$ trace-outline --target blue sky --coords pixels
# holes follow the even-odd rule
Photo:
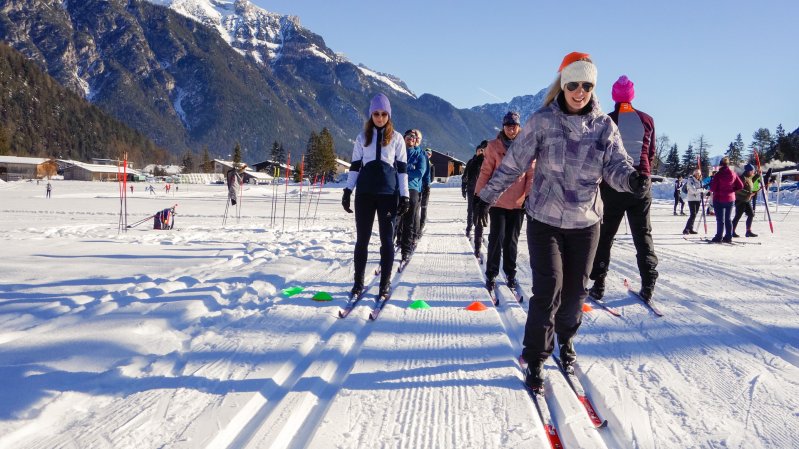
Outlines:
[[[604,111],[612,110],[611,84],[624,73],[636,84],[634,106],[654,116],[657,134],[666,134],[683,150],[701,134],[712,144],[711,155],[722,154],[738,132],[748,145],[756,128],[767,127],[773,132],[779,123],[789,132],[799,127],[799,1],[729,1],[597,2],[581,1],[563,2],[509,1],[500,4],[486,1],[412,0],[397,2],[254,0],[255,4],[275,13],[298,15],[303,26],[322,36],[328,46],[353,61],[399,77],[418,95],[430,92],[461,108],[487,103],[505,102],[518,95],[533,94],[550,84],[564,55],[572,51],[590,52],[598,68],[598,93]]]

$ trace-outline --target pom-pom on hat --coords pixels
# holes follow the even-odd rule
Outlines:
[[[623,75],[612,85],[612,97],[615,103],[630,103],[634,98],[635,93],[634,90],[634,84],[627,76]]]
[[[595,65],[591,62],[583,60],[590,57],[588,53],[572,52],[565,56],[558,70],[561,75],[561,88],[563,89],[566,84],[570,82],[589,82],[596,86],[597,76],[597,70]]]
[[[503,126],[510,125],[521,125],[519,113],[514,111],[508,111],[503,118],[503,123],[502,121]]]
[[[379,93],[373,97],[370,104],[369,114],[370,116],[376,111],[384,111],[388,113],[389,117],[391,116],[391,106],[389,100],[386,95],[382,93]]]

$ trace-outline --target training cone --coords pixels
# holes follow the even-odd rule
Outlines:
[[[582,309],[583,312],[589,312],[593,311],[593,307],[590,305],[586,303],[584,303]]]
[[[409,306],[410,309],[417,309],[415,310],[424,309],[428,309],[431,307],[423,300],[414,300]]]
[[[295,295],[303,291],[304,287],[297,286],[293,286],[282,290],[282,294],[287,297],[290,297]]]
[[[466,310],[475,311],[483,311],[487,309],[487,308],[482,302],[476,301],[466,307]]]
[[[317,301],[330,301],[333,299],[331,295],[329,293],[325,292],[317,292],[312,298],[312,300]]]

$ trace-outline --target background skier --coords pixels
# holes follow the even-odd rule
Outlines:
[[[647,189],[644,196],[616,190],[603,180],[600,186],[600,192],[604,208],[598,246],[596,252],[590,277],[595,282],[590,290],[591,297],[601,299],[605,289],[605,280],[609,266],[613,241],[621,222],[626,214],[636,252],[636,257],[641,283],[640,295],[645,300],[651,300],[658,275],[657,269],[658,259],[654,251],[650,215],[652,200],[651,192]],[[608,115],[617,125],[626,153],[633,161],[633,165],[641,177],[648,178],[651,174],[651,168],[655,155],[655,129],[652,117],[641,111],[633,108],[631,102],[635,95],[633,82],[625,76],[621,76],[612,86],[612,96],[615,102],[614,111]]]

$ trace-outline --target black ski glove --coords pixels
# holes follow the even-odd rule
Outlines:
[[[351,198],[352,190],[347,188],[346,187],[343,191],[342,201],[342,205],[345,211],[349,213],[353,213],[350,206],[351,204]]]
[[[628,182],[630,187],[633,195],[638,199],[642,199],[645,198],[650,189],[651,181],[649,177],[640,175],[637,171],[635,171],[629,175]]]
[[[465,200],[467,197],[467,187],[464,183],[461,188],[462,192],[462,195]]]
[[[488,223],[488,211],[490,206],[487,202],[483,200],[477,195],[474,195],[474,222],[475,226],[487,227]]]
[[[403,196],[399,198],[399,203],[397,211],[397,215],[399,216],[403,215],[409,211],[410,207],[410,202],[409,197],[405,197]]]

